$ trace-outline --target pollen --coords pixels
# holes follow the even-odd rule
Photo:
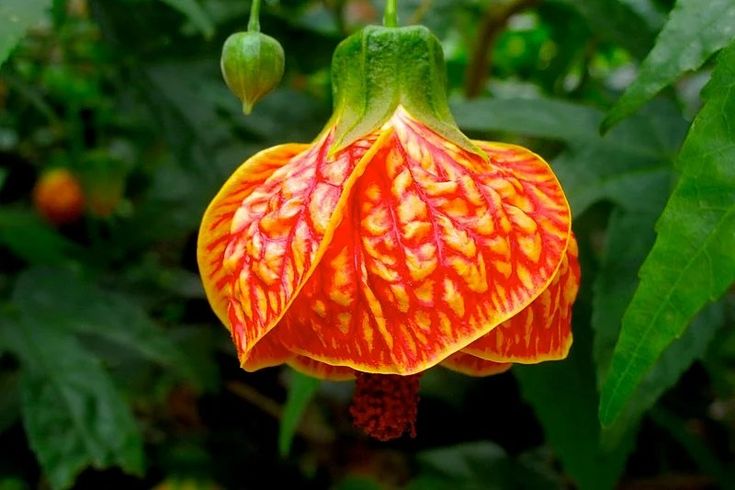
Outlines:
[[[412,437],[416,437],[416,419],[419,399],[418,392],[420,381],[420,375],[405,376],[357,373],[354,396],[350,411],[353,418],[354,425],[373,438],[383,441],[396,439],[407,433]]]

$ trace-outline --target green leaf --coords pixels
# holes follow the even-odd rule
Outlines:
[[[72,336],[57,329],[52,324],[21,318],[7,328],[12,347],[21,360],[24,369],[21,384],[21,405],[24,424],[29,441],[53,489],[70,488],[79,472],[88,466],[103,468],[119,466],[127,472],[140,475],[143,471],[143,452],[141,435],[126,402],[119,394],[98,360],[82,348]]]
[[[654,367],[650,370],[636,390],[630,402],[613,424],[604,428],[601,443],[603,447],[614,447],[627,437],[628,433],[635,433],[642,417],[669,388],[673,387],[686,370],[696,361],[703,358],[717,333],[725,325],[725,317],[722,304],[718,303],[708,307],[698,315],[683,335],[671,343]]]
[[[6,247],[16,255],[32,264],[59,264],[64,262],[71,256],[79,253],[79,247],[65,238],[34,214],[30,212],[4,208],[0,208],[0,244]]]
[[[685,72],[698,69],[711,55],[725,46],[735,37],[735,3],[731,0],[709,0],[705,7],[700,0],[678,0],[656,42],[655,46],[641,64],[639,75],[609,112],[602,124],[602,130],[606,131],[615,124],[634,112],[661,90],[673,82]]]
[[[166,332],[156,325],[138,305],[128,297],[102,290],[67,270],[44,268],[34,268],[24,272],[18,277],[12,296],[13,301],[23,314],[40,322],[45,321],[53,322],[72,331],[102,338],[139,355],[143,358],[172,369],[186,379],[198,381],[198,374],[192,369],[190,361],[176,346]]]
[[[215,28],[212,19],[196,0],[160,0],[164,3],[177,10],[187,17],[208,40],[214,35]]]
[[[703,441],[689,430],[686,421],[672,413],[662,409],[652,410],[651,416],[652,420],[686,449],[691,458],[704,474],[712,477],[718,484],[719,488],[733,488],[735,485],[735,475],[732,470],[728,471],[720,462],[718,458]]]
[[[501,490],[509,488],[526,489],[552,489],[562,487],[540,468],[537,461],[533,461],[530,454],[523,455],[517,459],[510,458],[500,446],[489,441],[461,443],[457,445],[426,450],[417,454],[416,458],[419,469],[416,478],[411,481],[407,488],[409,490],[450,490],[454,489],[473,490]]]
[[[614,447],[606,448],[601,447],[602,437],[600,425],[594,413],[598,403],[595,374],[591,353],[591,342],[589,326],[579,308],[575,308],[574,319],[575,343],[568,358],[563,361],[530,366],[514,366],[513,371],[519,381],[524,398],[532,405],[544,430],[546,438],[557,454],[564,468],[581,490],[612,490],[623,470],[628,455],[634,444],[634,433],[627,433],[625,438]]]
[[[655,4],[655,0],[621,0],[619,1],[627,5],[647,23],[652,30],[659,31],[666,21],[666,16],[661,12]]]
[[[643,210],[628,211],[618,208],[613,211],[606,231],[607,237],[603,258],[593,286],[594,296],[591,324],[595,333],[593,350],[597,371],[597,383],[601,386],[608,371],[614,348],[619,335],[623,315],[638,285],[638,271],[655,241],[654,225],[665,204],[665,195],[660,187],[652,187],[644,200]]]
[[[641,282],[623,319],[621,333],[612,358],[610,370],[603,387],[600,406],[600,420],[605,425],[611,425],[624,408],[643,379],[673,340],[681,335],[689,322],[703,306],[719,297],[735,279],[735,188],[735,133],[732,128],[735,123],[735,44],[721,54],[712,79],[705,92],[705,104],[693,123],[677,162],[680,175],[679,181],[657,225],[658,237],[640,272]]]
[[[652,407],[656,401],[666,390],[674,385],[685,371],[697,360],[703,358],[716,334],[725,324],[724,308],[720,302],[706,307],[693,321],[691,325],[681,337],[672,342],[656,364],[648,373],[637,390],[634,398],[629,406],[628,418],[635,417]]]
[[[625,48],[632,54],[638,58],[643,58],[653,44],[655,35],[648,22],[642,17],[629,5],[619,0],[558,0],[574,7],[585,19],[594,33],[605,39],[619,44]]]
[[[417,454],[417,461],[420,467],[419,477],[410,483],[409,490],[428,489],[434,490],[454,488],[473,489],[487,488],[492,489],[498,488],[508,479],[509,463],[506,452],[499,446],[491,442],[462,443],[455,446],[427,450]]]
[[[659,203],[662,194],[654,188],[650,193],[648,212],[628,212],[618,208],[612,214],[607,230],[607,241],[601,266],[594,283],[592,326],[595,331],[594,356],[597,367],[597,382],[601,386],[607,374],[624,313],[638,286],[638,271],[655,240],[654,224],[664,203]],[[664,353],[660,360],[647,376],[634,398],[631,409],[633,413],[628,413],[628,424],[649,408],[664,391],[675,384],[681,374],[697,359],[702,357],[717,331],[724,323],[723,306],[716,304],[702,312],[682,337],[674,341]]]
[[[27,490],[30,488],[27,484],[23,479],[16,477],[9,477],[6,475],[2,475],[4,476],[0,476],[0,490]]]
[[[309,403],[315,394],[321,382],[317,379],[308,376],[296,371],[292,371],[292,376],[287,398],[280,425],[278,442],[279,452],[282,457],[287,456],[290,451],[291,446],[296,430]]]
[[[349,475],[331,488],[334,490],[382,490],[383,486],[376,481],[372,479],[365,477],[354,475]]]
[[[703,360],[703,365],[707,370],[712,386],[715,397],[719,399],[730,399],[735,391],[735,372],[732,368],[735,364],[735,329],[729,328],[725,328],[720,330]],[[735,294],[727,294],[724,299],[724,302],[728,319],[732,319],[735,312]]]
[[[507,99],[489,98],[480,98],[469,100],[458,100],[451,105],[452,111],[459,126],[466,131],[484,132],[489,131],[500,131],[569,142],[577,142],[581,140],[602,140],[596,130],[602,118],[602,113],[590,107],[561,100],[544,98],[511,98]]]
[[[0,372],[0,433],[2,433],[17,421],[20,413],[19,380],[19,373],[10,371],[12,372]]]
[[[664,158],[625,158],[625,152],[617,153],[597,147],[583,147],[568,150],[553,161],[552,166],[563,187],[575,216],[579,216],[594,203],[604,200],[609,200],[624,208],[634,209],[640,204],[638,197],[647,193],[650,189],[668,185],[671,180],[672,161]]]
[[[27,29],[42,20],[45,13],[50,8],[51,0],[4,0],[0,5],[0,68],[7,59],[10,53],[23,36]]]

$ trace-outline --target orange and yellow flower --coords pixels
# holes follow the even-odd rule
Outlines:
[[[534,363],[565,358],[571,345],[571,308],[577,292],[580,274],[568,203],[554,173],[541,157],[520,146],[480,141],[463,143],[441,134],[399,102],[382,124],[341,147],[337,145],[340,117],[336,117],[313,145],[289,144],[268,149],[247,160],[227,182],[205,212],[199,239],[199,263],[206,293],[218,317],[230,330],[242,367],[249,371],[282,364],[321,378],[340,380],[359,376],[357,400],[394,395],[415,415],[416,375],[438,364],[462,373],[481,376],[503,372],[514,363]],[[380,427],[383,414],[353,406],[356,423],[385,440],[413,428],[413,416],[391,428]]]

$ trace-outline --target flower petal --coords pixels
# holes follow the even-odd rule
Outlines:
[[[279,320],[314,269],[331,238],[346,201],[347,193],[361,171],[356,171],[359,163],[375,140],[369,138],[332,156],[327,156],[331,135],[327,135],[314,145],[287,145],[266,150],[244,163],[225,185],[212,202],[205,215],[200,233],[198,249],[199,261],[208,297],[218,315],[230,329],[242,366],[250,370],[280,362],[292,356],[273,338],[249,360],[251,350]]]
[[[198,237],[198,263],[207,297],[215,312],[224,325],[230,328],[227,314],[231,281],[231,274],[223,265],[223,257],[230,240],[231,223],[236,212],[246,198],[271,175],[295,156],[303,152],[309,146],[297,144],[288,144],[270,148],[255,155],[242,164],[228,180],[210,204],[203,218]]]
[[[399,112],[384,131],[370,162],[355,186],[342,221],[318,266],[274,334],[291,351],[329,364],[347,366],[360,371],[387,374],[413,374],[429,368],[520,312],[548,287],[563,259],[570,233],[570,212],[559,183],[544,160],[525,149],[510,145],[479,143],[489,156],[489,163],[449,142]]]
[[[291,362],[297,355],[285,348],[275,336],[265,335],[258,342],[254,344],[248,352],[247,358],[241,358],[241,367],[247,371],[253,372],[265,368],[277,366]]]
[[[466,375],[480,377],[498,374],[505,372],[512,367],[512,363],[499,363],[488,361],[472,355],[462,352],[458,352],[445,359],[441,364],[444,367]]]
[[[332,381],[343,381],[355,379],[355,371],[346,367],[334,366],[317,361],[304,356],[295,356],[287,363],[292,367],[297,370],[313,377],[320,379]]]
[[[572,306],[578,290],[580,279],[580,273],[576,240],[572,237],[565,257],[554,279],[547,289],[522,311],[465,348],[463,352],[494,362],[508,362],[529,364],[550,360],[564,359],[567,355],[572,342],[571,322]]]

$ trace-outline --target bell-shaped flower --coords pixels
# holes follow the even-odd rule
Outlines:
[[[357,425],[379,439],[389,439],[414,430],[419,374],[438,364],[469,375],[487,375],[505,371],[514,363],[534,363],[565,358],[571,345],[571,308],[577,292],[580,276],[569,206],[557,179],[543,158],[518,145],[468,140],[455,125],[447,104],[442,53],[439,43],[424,27],[390,28],[370,27],[339,45],[333,63],[335,114],[313,144],[288,144],[268,149],[247,160],[225,184],[205,213],[199,237],[199,264],[207,295],[217,315],[230,331],[243,368],[249,371],[284,364],[311,375],[332,380],[358,378],[351,412]]]

